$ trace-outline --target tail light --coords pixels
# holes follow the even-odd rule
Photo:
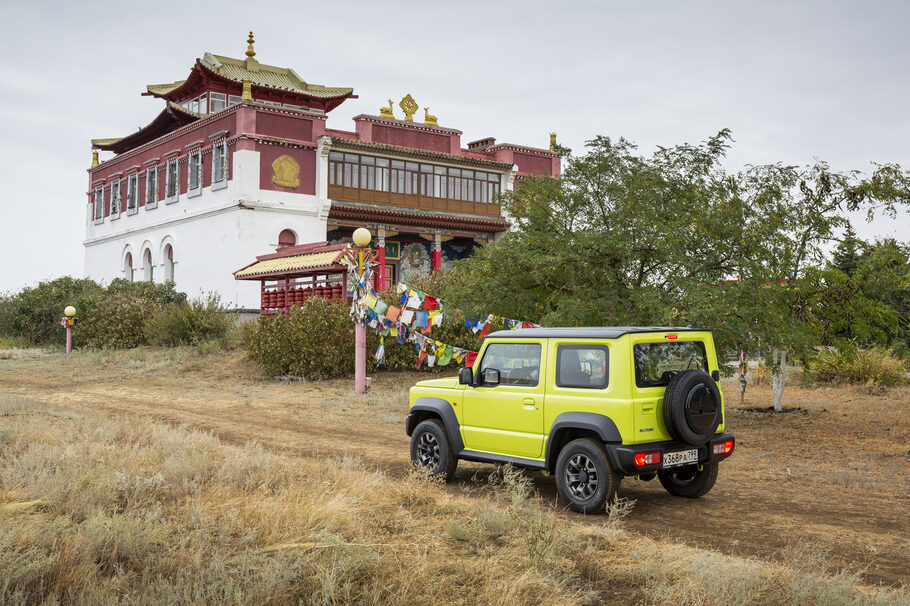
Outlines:
[[[660,451],[654,451],[656,452],[640,453],[636,453],[634,456],[635,465],[640,467],[643,466],[651,465],[660,463],[661,455]]]
[[[720,454],[729,454],[733,450],[734,444],[733,440],[729,440],[717,443],[713,445],[713,454],[717,455]]]

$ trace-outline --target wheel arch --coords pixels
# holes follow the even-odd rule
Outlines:
[[[581,438],[590,438],[603,443],[622,443],[622,437],[614,422],[607,416],[595,413],[583,412],[565,412],[556,417],[549,433],[546,444],[545,463],[548,470],[554,473],[557,458],[563,447],[573,440]]]
[[[425,420],[435,418],[441,419],[452,449],[456,454],[465,449],[460,433],[460,426],[452,406],[446,399],[431,397],[421,397],[416,400],[410,409],[406,425],[407,436],[411,436],[417,425]]]

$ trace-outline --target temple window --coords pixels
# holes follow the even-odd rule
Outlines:
[[[202,162],[200,149],[195,149],[189,153],[188,160],[188,196],[200,195],[202,187]]]
[[[210,107],[211,113],[215,113],[224,110],[226,107],[226,95],[223,93],[216,93],[212,92],[210,95]]]
[[[212,189],[218,189],[227,185],[227,145],[226,140],[222,139],[213,143],[212,154]]]
[[[241,103],[241,97],[230,95],[228,98],[228,106],[230,106],[237,105]]]
[[[296,235],[291,229],[285,229],[280,232],[278,239],[278,249],[284,248],[290,246],[294,246],[296,243]]]
[[[121,211],[122,197],[122,189],[120,180],[116,180],[112,183],[111,190],[111,206],[110,215],[113,219],[119,217]]]
[[[174,282],[174,272],[173,249],[171,245],[167,244],[164,250],[164,280]]]
[[[131,253],[127,252],[124,259],[124,265],[123,270],[124,278],[128,281],[133,282],[133,266],[132,257]]]
[[[156,207],[157,201],[158,170],[156,166],[151,166],[146,171],[146,180],[145,203],[146,211]]]
[[[152,283],[154,276],[154,270],[152,262],[152,255],[150,249],[146,249],[144,252],[143,259],[144,266],[143,267],[144,280]]]
[[[174,202],[178,200],[178,195],[179,191],[178,186],[178,175],[179,177],[177,158],[176,157],[168,159],[166,167],[165,202]]]
[[[487,204],[496,202],[496,197],[500,192],[501,174],[443,166],[338,152],[330,152],[328,186],[366,191],[385,192],[407,196],[416,196]],[[331,195],[343,197],[360,196],[349,191],[336,192]],[[360,201],[373,201],[370,196]]]
[[[133,173],[127,177],[127,203],[126,205],[128,214],[134,214],[137,210],[139,180],[138,173]]]
[[[94,221],[103,221],[104,213],[104,191],[103,187],[96,187],[94,191],[93,211]]]

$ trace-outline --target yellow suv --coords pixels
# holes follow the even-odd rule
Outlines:
[[[597,513],[613,498],[623,476],[636,476],[645,481],[656,477],[670,494],[694,498],[706,494],[716,482],[719,462],[733,453],[734,436],[724,433],[723,399],[718,383],[717,358],[711,332],[692,328],[644,327],[575,327],[516,329],[492,333],[484,341],[473,368],[461,368],[458,377],[423,380],[410,389],[407,424],[412,462],[451,480],[459,459],[507,464],[554,473],[559,494],[574,512]]]

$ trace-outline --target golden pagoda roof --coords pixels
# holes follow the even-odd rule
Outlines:
[[[303,273],[318,268],[326,268],[343,269],[343,265],[339,263],[349,245],[345,244],[315,243],[290,247],[283,251],[257,257],[257,261],[233,273],[236,279],[257,279],[272,274]]]
[[[254,58],[237,59],[206,52],[198,64],[217,75],[240,84],[247,79],[254,85],[301,94],[316,98],[330,99],[353,94],[353,88],[341,87],[330,87],[307,83],[293,69],[274,66],[261,63]],[[147,85],[148,94],[155,96],[165,96],[186,84],[188,80],[182,80],[171,83]]]

